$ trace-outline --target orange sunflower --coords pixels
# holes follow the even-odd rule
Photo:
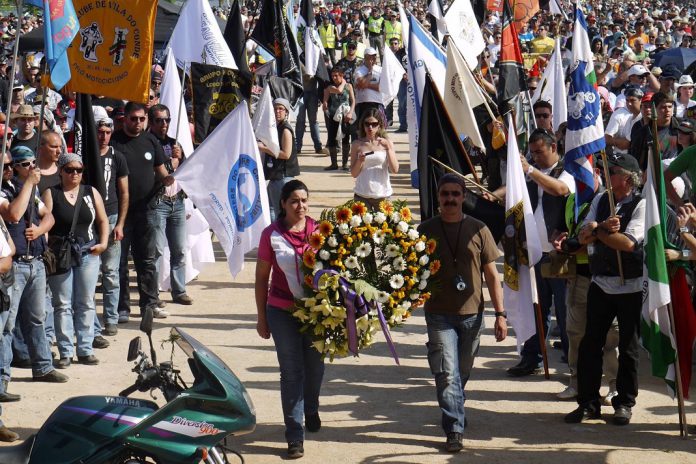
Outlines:
[[[323,245],[325,241],[325,236],[320,232],[314,232],[309,238],[309,244],[312,248],[316,250],[320,249]]]
[[[401,216],[402,219],[406,222],[411,222],[412,218],[411,210],[407,207],[403,207],[399,212]]]
[[[386,200],[384,200],[380,202],[379,207],[381,211],[388,215],[391,215],[394,211],[394,207],[392,203]]]
[[[426,243],[426,253],[429,255],[435,252],[435,251],[437,247],[437,242],[433,239],[429,239]]]
[[[364,215],[367,211],[366,205],[364,203],[360,202],[356,202],[352,204],[351,209],[352,213],[355,215]]]
[[[326,221],[323,221],[319,224],[318,229],[319,233],[321,233],[324,237],[328,237],[333,231],[334,227],[333,226],[330,222]]]
[[[346,223],[350,221],[352,217],[352,213],[350,209],[346,207],[340,207],[336,212],[336,216],[337,222],[342,223]]]
[[[439,260],[433,260],[431,263],[429,268],[431,275],[434,275],[440,270],[441,264]]]
[[[316,257],[314,251],[310,249],[307,249],[303,254],[303,262],[305,266],[309,268],[313,268],[316,262]]]

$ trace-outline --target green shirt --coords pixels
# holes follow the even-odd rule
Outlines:
[[[688,175],[692,182],[696,182],[696,145],[693,145],[687,148],[672,161],[668,168],[671,174],[678,176],[687,171]]]

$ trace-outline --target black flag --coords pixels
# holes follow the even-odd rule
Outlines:
[[[286,98],[294,108],[297,104],[298,100],[303,96],[303,89],[299,88],[290,81],[290,80],[276,76],[269,76],[268,83],[270,87],[273,98]]]
[[[102,196],[105,197],[106,191],[104,172],[102,165],[96,126],[92,106],[91,95],[87,94],[78,94],[75,111],[74,132],[74,152],[82,157],[84,169],[83,182],[97,189]]]
[[[241,18],[241,13],[239,0],[233,0],[223,36],[234,58],[240,72],[250,76],[251,72],[248,66],[248,61],[246,47],[246,37]]]
[[[195,126],[194,143],[201,143],[234,108],[238,105],[241,100],[249,100],[251,89],[251,80],[239,71],[206,64],[191,62],[191,83],[193,91],[192,97]]]

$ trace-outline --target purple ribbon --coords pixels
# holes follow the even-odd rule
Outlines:
[[[382,311],[381,303],[374,301],[368,302],[363,296],[356,293],[352,288],[349,281],[343,277],[339,277],[339,294],[347,312],[346,323],[348,338],[348,343],[349,351],[358,357],[358,342],[357,335],[356,318],[369,313],[369,306],[376,307],[381,327],[391,353],[397,365],[401,365],[392,340],[390,334],[387,322]],[[313,286],[317,291],[320,277],[325,274],[334,275],[339,274],[334,270],[318,270],[313,280]]]

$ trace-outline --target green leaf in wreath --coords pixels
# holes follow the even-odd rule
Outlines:
[[[372,285],[366,281],[361,279],[354,280],[354,286],[356,293],[363,296],[367,301],[377,300],[379,294],[379,290]]]

